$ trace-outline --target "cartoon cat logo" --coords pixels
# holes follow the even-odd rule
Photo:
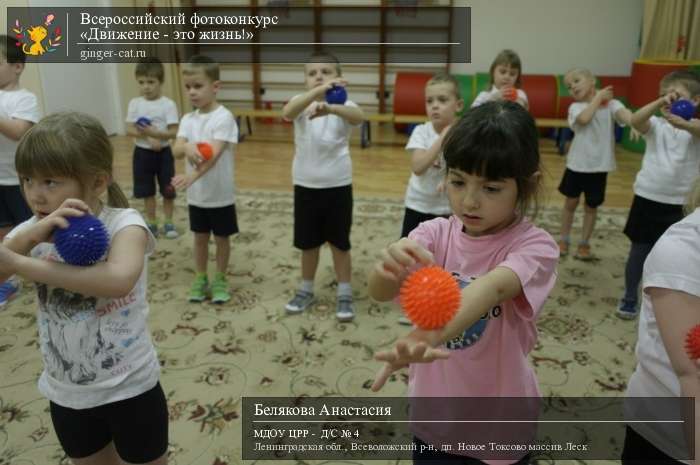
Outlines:
[[[40,56],[47,52],[51,52],[55,51],[57,47],[61,45],[61,29],[57,25],[53,30],[53,32],[49,38],[49,28],[55,17],[53,14],[48,14],[43,25],[32,26],[25,29],[21,26],[19,20],[16,20],[13,31],[17,40],[16,46],[21,47],[22,51],[27,55]],[[48,44],[46,48],[42,42],[48,38]]]

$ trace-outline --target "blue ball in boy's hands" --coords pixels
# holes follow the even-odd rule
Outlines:
[[[150,119],[146,117],[139,117],[135,124],[141,127],[145,127],[151,125],[151,123],[152,123]]]
[[[326,91],[326,102],[329,104],[336,104],[341,105],[345,103],[347,99],[347,92],[343,86],[334,86]]]
[[[682,99],[672,102],[670,111],[671,113],[684,119],[684,120],[688,120],[692,119],[696,112],[696,108],[690,100]]]
[[[101,259],[107,251],[109,242],[109,235],[103,223],[93,215],[86,214],[79,217],[68,217],[69,227],[65,229],[58,228],[54,234],[55,246],[59,254],[64,261],[69,264],[79,266],[87,266],[92,265]]]

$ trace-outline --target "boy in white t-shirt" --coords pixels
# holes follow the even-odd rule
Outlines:
[[[611,86],[596,91],[595,78],[589,70],[581,68],[575,68],[566,73],[564,81],[570,94],[576,101],[569,106],[568,115],[568,122],[575,135],[567,156],[566,169],[558,189],[566,198],[563,210],[559,244],[560,254],[563,256],[568,254],[572,224],[581,193],[585,195],[584,218],[581,238],[577,248],[576,257],[582,260],[591,260],[591,252],[589,241],[595,225],[598,207],[603,203],[605,196],[607,173],[616,169],[615,157],[614,123],[625,125],[630,123],[631,113],[621,102],[613,98],[613,90]]]
[[[173,156],[168,141],[177,135],[178,112],[175,103],[170,99],[162,95],[161,89],[164,79],[164,67],[158,58],[146,58],[138,63],[135,70],[135,77],[138,83],[141,96],[134,98],[129,103],[127,117],[127,135],[133,136],[135,145],[132,164],[134,185],[134,198],[144,198],[146,216],[149,227],[154,235],[158,236],[158,224],[156,212],[155,183],[156,179],[163,199],[164,223],[164,233],[167,238],[177,238],[178,234],[172,220],[174,205],[175,191],[172,187],[171,180],[175,173]]]
[[[20,87],[19,79],[25,67],[26,57],[22,50],[15,45],[15,40],[6,35],[0,35],[0,241],[13,228],[31,217],[32,213],[21,192],[19,179],[15,167],[15,154],[19,139],[41,118],[37,99],[34,94]],[[19,292],[19,281],[11,277],[0,285],[0,310]]]
[[[641,167],[634,182],[634,196],[624,231],[631,243],[625,270],[625,291],[617,309],[617,316],[623,319],[634,319],[637,315],[639,287],[646,258],[657,241],[669,227],[683,218],[683,204],[700,169],[700,119],[694,117],[687,121],[680,117],[670,113],[670,104],[679,99],[691,100],[696,106],[700,104],[700,75],[687,69],[669,73],[660,81],[660,96],[635,112],[630,124],[644,136],[646,147]],[[660,110],[662,117],[655,115]]]
[[[442,153],[442,142],[463,105],[459,89],[459,84],[454,77],[447,74],[437,74],[427,82],[425,90],[426,114],[430,117],[429,121],[415,127],[406,146],[406,150],[411,152],[411,174],[405,195],[405,212],[402,228],[401,237],[405,237],[422,222],[441,216],[448,217],[451,213],[449,202],[444,190],[440,187],[446,175]]]
[[[353,102],[347,100],[342,104],[328,104],[325,99],[326,92],[336,86],[346,86],[346,81],[342,79],[340,65],[336,57],[330,54],[321,53],[313,55],[305,67],[305,80],[307,92],[293,97],[283,108],[284,118],[294,121],[295,141],[295,154],[293,162],[294,204],[294,246],[301,250],[301,264],[302,282],[294,297],[284,307],[289,314],[301,313],[314,302],[313,282],[318,264],[321,246],[328,241],[330,245],[338,284],[336,316],[341,321],[351,321],[354,317],[351,283],[350,231],[352,222],[352,169],[349,148],[349,140],[352,127],[361,124],[364,119],[363,111]]]
[[[194,252],[196,275],[189,294],[189,302],[202,302],[210,295],[212,303],[224,303],[231,300],[226,276],[230,255],[230,236],[239,232],[235,206],[233,168],[233,146],[238,140],[238,129],[233,114],[217,102],[216,95],[220,88],[219,65],[210,58],[202,55],[192,57],[183,69],[183,76],[186,92],[195,110],[182,117],[173,151],[177,159],[186,157],[186,174],[174,176],[172,183],[176,189],[187,189],[187,198],[191,230],[194,234]],[[207,272],[209,237],[213,234],[216,246],[216,272],[210,287]],[[208,143],[212,153],[201,153],[207,150],[198,148],[199,143]]]

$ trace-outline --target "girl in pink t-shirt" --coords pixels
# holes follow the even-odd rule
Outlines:
[[[462,288],[462,302],[457,314],[444,328],[431,331],[416,329],[398,341],[392,350],[377,353],[374,358],[385,362],[371,389],[379,390],[396,370],[409,366],[409,396],[422,398],[441,397],[479,398],[488,397],[539,397],[538,383],[527,358],[537,339],[536,318],[555,282],[559,252],[556,242],[547,232],[535,226],[524,217],[531,206],[537,207],[536,199],[541,179],[538,136],[534,121],[525,109],[511,102],[494,101],[469,110],[447,135],[443,148],[447,168],[446,179],[447,192],[453,214],[449,219],[439,218],[423,223],[408,236],[384,249],[369,278],[369,295],[380,302],[394,299],[407,275],[418,266],[436,264],[451,272]],[[418,443],[443,444],[453,435],[488,444],[496,430],[503,430],[503,424],[481,424],[474,429],[468,424],[412,423],[412,429]],[[456,446],[452,451],[459,455],[482,459],[489,463],[517,463],[527,460],[526,451],[507,452],[487,450],[481,453],[459,452]],[[451,457],[443,452],[415,451],[414,463]]]

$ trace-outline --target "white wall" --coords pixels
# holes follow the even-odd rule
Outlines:
[[[44,108],[47,114],[62,111],[79,111],[87,113],[97,118],[104,127],[108,134],[124,133],[123,115],[121,109],[116,65],[108,63],[102,64],[68,63],[38,63],[43,92],[43,100]],[[52,7],[68,7],[109,6],[109,0],[90,1],[86,0],[53,0]],[[45,0],[28,0],[28,7],[45,7]]]
[[[487,72],[495,55],[504,48],[512,48],[518,53],[522,61],[524,74],[563,74],[567,69],[577,66],[588,68],[596,75],[615,75],[626,76],[630,74],[632,61],[638,57],[644,0],[457,0],[455,5],[471,7],[471,46],[472,64],[454,64],[451,72],[471,74],[475,72]]]

